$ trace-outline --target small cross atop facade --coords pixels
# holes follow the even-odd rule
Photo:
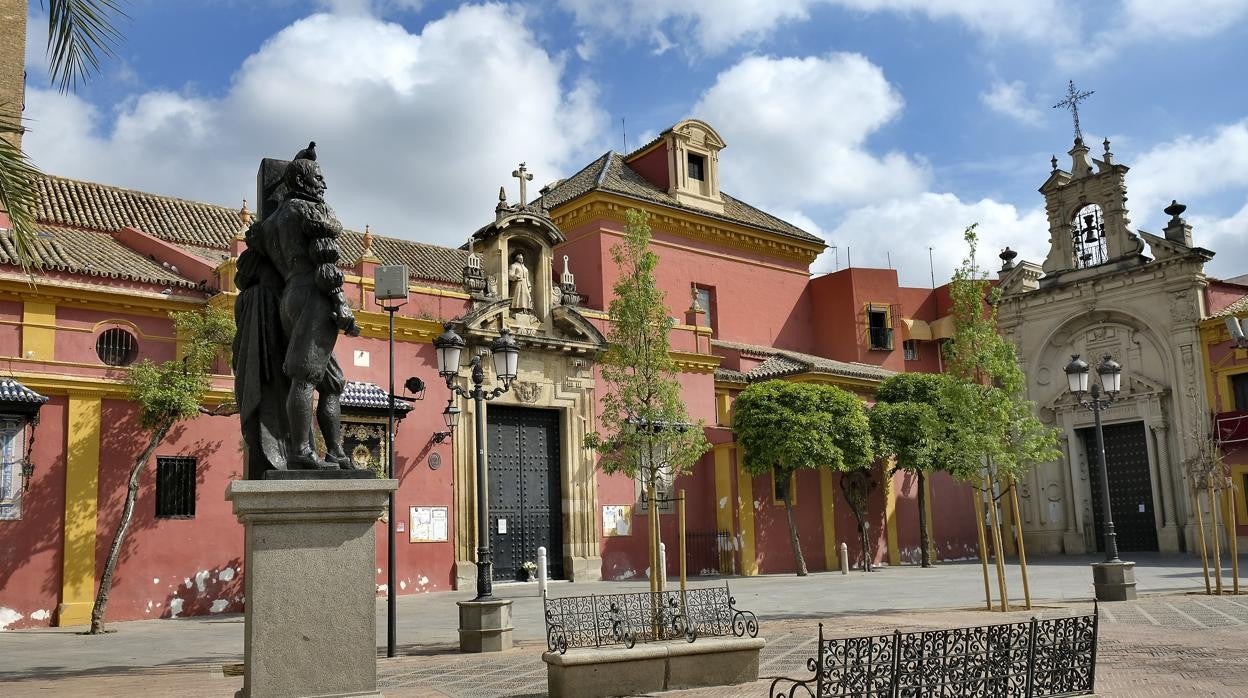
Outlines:
[[[517,170],[513,171],[511,176],[518,178],[520,183],[520,194],[519,203],[522,207],[527,204],[527,182],[533,180],[533,175],[527,171],[525,163],[521,162]]]
[[[1094,93],[1094,91],[1078,92],[1071,79],[1068,84],[1068,91],[1065,99],[1057,104],[1053,105],[1053,108],[1069,108],[1072,113],[1075,137],[1077,142],[1082,142],[1082,135],[1079,118],[1078,109],[1078,103],[1082,101]]]

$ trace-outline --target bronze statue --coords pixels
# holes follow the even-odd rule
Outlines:
[[[260,198],[268,207],[246,233],[248,248],[239,258],[236,282],[240,292],[236,303],[235,388],[247,451],[247,478],[260,478],[267,469],[312,470],[354,469],[354,464],[343,451],[341,427],[341,397],[345,384],[343,373],[332,353],[340,331],[357,337],[359,330],[342,290],[343,276],[337,266],[341,225],[324,200],[325,182],[311,144],[280,170],[268,159],[262,165],[262,173],[281,171],[280,181],[270,182]],[[313,421],[321,432],[327,450],[323,460],[316,452]],[[313,392],[320,396],[313,409]]]

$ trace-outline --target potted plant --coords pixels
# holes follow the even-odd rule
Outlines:
[[[526,561],[522,563],[522,569],[524,573],[524,581],[535,581],[537,574],[537,564],[532,561]]]

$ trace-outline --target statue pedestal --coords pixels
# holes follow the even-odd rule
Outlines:
[[[459,615],[460,652],[468,653],[496,652],[508,650],[513,647],[511,613],[512,599],[496,599],[488,601],[458,601]]]
[[[1096,601],[1118,601],[1135,600],[1137,596],[1134,569],[1136,563],[1120,561],[1116,562],[1092,563]]]
[[[245,594],[244,685],[238,695],[244,698],[282,698],[298,696],[378,696],[376,680],[376,580],[375,524],[386,508],[388,493],[397,488],[396,480],[356,479],[314,480],[233,480],[225,493],[245,531]]]

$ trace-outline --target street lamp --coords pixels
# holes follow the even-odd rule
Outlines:
[[[473,601],[492,601],[492,554],[489,542],[489,525],[487,467],[485,451],[485,438],[484,403],[498,397],[509,390],[517,374],[519,346],[505,327],[490,346],[495,375],[502,384],[488,391],[483,388],[485,373],[481,354],[474,355],[470,360],[472,388],[467,390],[454,383],[460,367],[459,360],[466,343],[454,330],[452,323],[445,323],[443,333],[434,342],[437,352],[439,374],[453,394],[475,402],[475,431],[477,451],[476,463],[477,529],[478,544],[477,553],[477,596]],[[451,404],[444,413],[447,426],[453,428],[460,411]]]
[[[1116,399],[1120,391],[1122,366],[1109,355],[1105,354],[1097,370],[1100,384],[1092,384],[1089,389],[1090,368],[1087,362],[1082,360],[1078,354],[1074,354],[1071,361],[1065,368],[1069,388],[1080,405],[1091,410],[1094,415],[1096,447],[1100,472],[1102,507],[1103,511],[1106,563],[1120,563],[1111,507],[1101,417],[1101,412]]]
[[[434,433],[433,438],[434,443],[441,443],[452,435],[458,423],[461,410],[454,404],[454,397],[448,399],[448,404],[442,414],[447,430]]]

